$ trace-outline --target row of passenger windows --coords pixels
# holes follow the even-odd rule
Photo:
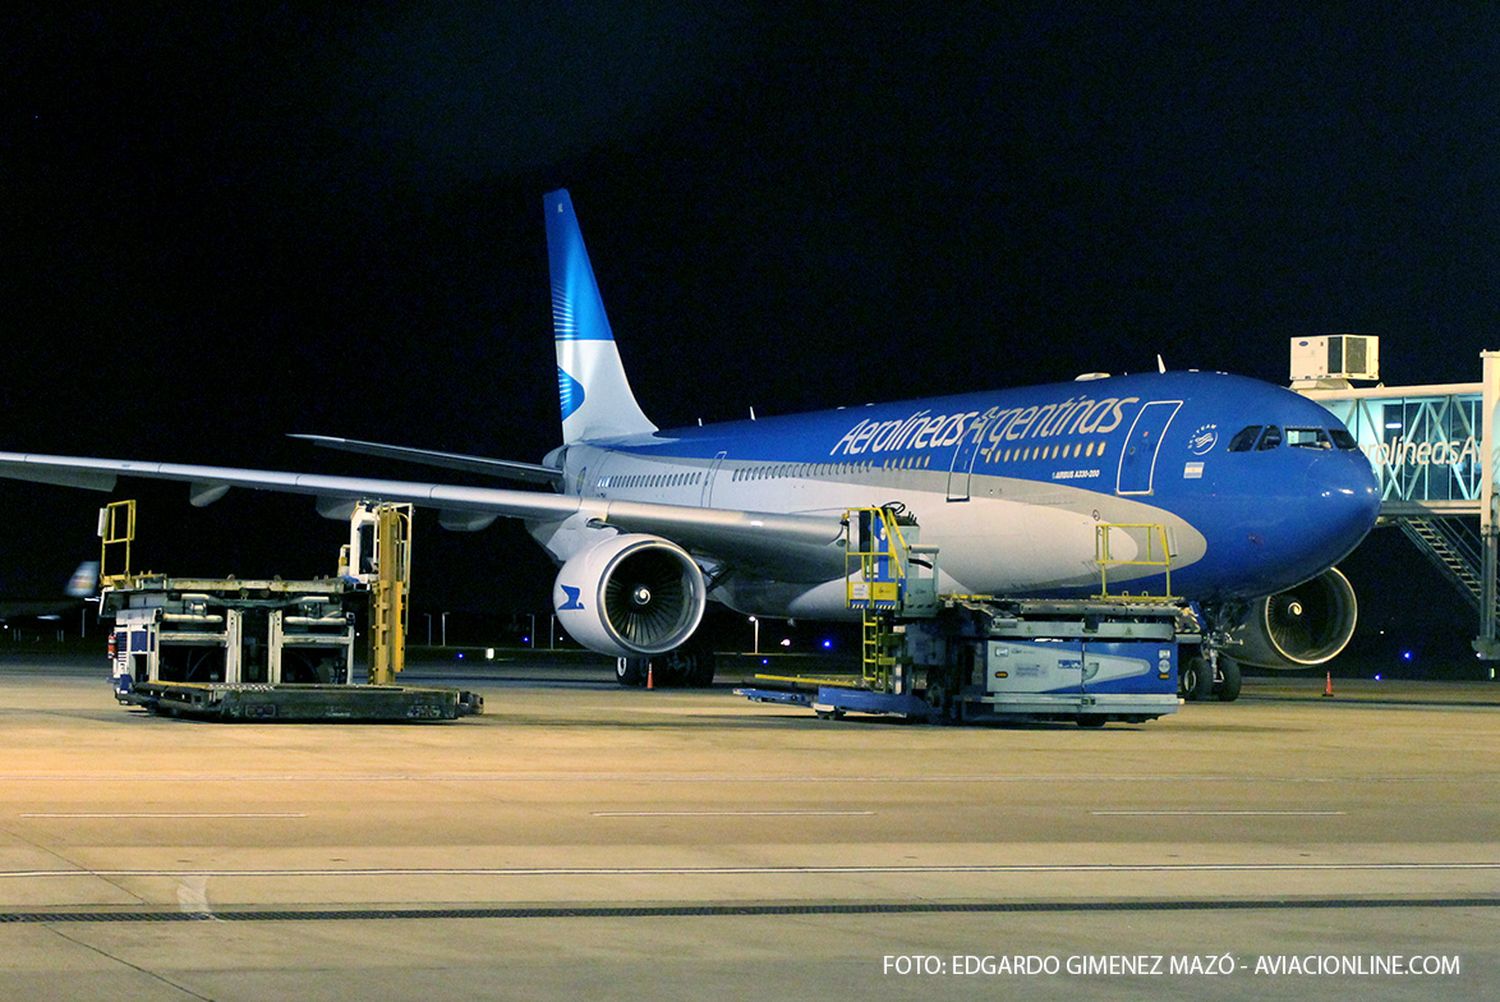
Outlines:
[[[1342,450],[1353,450],[1357,448],[1357,443],[1351,434],[1343,428],[1326,429],[1314,427],[1288,427],[1284,429],[1274,425],[1252,425],[1241,430],[1231,439],[1228,449],[1232,452],[1272,450],[1284,443],[1292,447],[1329,450],[1335,447]]]
[[[608,476],[600,478],[597,485],[599,489],[611,488],[692,486],[700,483],[703,472],[690,473]]]
[[[1100,440],[1086,443],[1077,442],[1068,444],[1010,449],[1006,449],[999,457],[1000,462],[1044,460],[1062,458],[1096,458],[1105,456],[1107,445],[1106,441]]]
[[[856,463],[797,463],[738,468],[734,470],[731,479],[735,481],[749,481],[790,477],[809,477],[846,475],[878,469],[925,469],[930,466],[931,456],[909,457],[881,462],[867,461]]]
[[[897,458],[879,462],[873,461],[830,463],[791,463],[735,468],[730,478],[735,482],[798,477],[841,476],[876,470],[898,470],[927,469],[931,467],[932,455]],[[1023,462],[1063,458],[1103,458],[1108,444],[1102,440],[1067,444],[1006,449],[990,460],[997,462]],[[699,484],[704,473],[687,474],[633,475],[604,477],[598,481],[598,488],[668,487]]]

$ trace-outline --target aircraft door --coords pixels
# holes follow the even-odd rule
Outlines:
[[[1141,409],[1132,425],[1121,454],[1117,477],[1117,494],[1151,494],[1153,490],[1154,468],[1161,442],[1169,425],[1182,405],[1182,401],[1151,401]]]
[[[727,455],[727,451],[719,451],[715,456],[705,476],[703,487],[700,496],[700,506],[706,508],[712,505],[712,491],[714,480],[723,462]]]
[[[955,448],[948,477],[947,498],[949,502],[969,501],[970,497],[973,468],[986,432],[995,417],[992,407],[991,412],[977,417]]]

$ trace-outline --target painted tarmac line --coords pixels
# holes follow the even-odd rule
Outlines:
[[[1351,785],[1462,784],[1466,786],[1500,784],[1500,775],[1401,776],[1367,774],[1344,776],[1180,774],[1041,774],[852,775],[669,773],[548,771],[544,772],[321,773],[315,772],[245,773],[157,772],[142,774],[123,772],[89,772],[85,778],[93,782],[121,782],[137,787],[144,783],[308,783],[463,782],[488,783],[627,782],[640,785],[713,783],[754,784],[1013,784],[1110,783],[1131,785],[1192,782],[1238,784]],[[75,782],[79,777],[74,774],[20,773],[0,776],[6,782]]]
[[[1097,810],[1089,812],[1091,815],[1105,817],[1299,817],[1323,817],[1346,816],[1348,812],[1336,810],[1319,811],[1315,810],[1300,811],[1294,810]]]
[[[104,812],[51,812],[47,813],[23,813],[18,816],[24,819],[183,819],[190,820],[213,819],[236,819],[269,820],[302,819],[308,816],[304,813],[198,813]]]
[[[190,878],[382,877],[477,876],[481,877],[598,876],[648,876],[912,874],[1002,874],[1272,872],[1500,871],[1500,861],[1458,862],[1340,862],[1119,864],[827,865],[580,867],[300,868],[268,869],[58,869],[0,871],[0,879],[73,878]]]
[[[591,812],[591,816],[601,818],[680,817],[831,817],[874,816],[876,812],[865,810],[811,810],[789,810],[661,811],[601,811]]]

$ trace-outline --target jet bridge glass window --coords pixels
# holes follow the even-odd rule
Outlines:
[[[1234,452],[1250,451],[1264,427],[1259,425],[1252,425],[1244,428],[1235,434],[1231,440],[1228,447],[1229,451]]]
[[[1293,447],[1332,450],[1332,442],[1326,430],[1319,428],[1294,428],[1288,427],[1286,431],[1286,441],[1288,445]]]

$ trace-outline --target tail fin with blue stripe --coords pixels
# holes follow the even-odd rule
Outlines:
[[[613,438],[656,431],[635,400],[622,365],[569,194],[564,188],[544,195],[555,338],[564,443]]]

